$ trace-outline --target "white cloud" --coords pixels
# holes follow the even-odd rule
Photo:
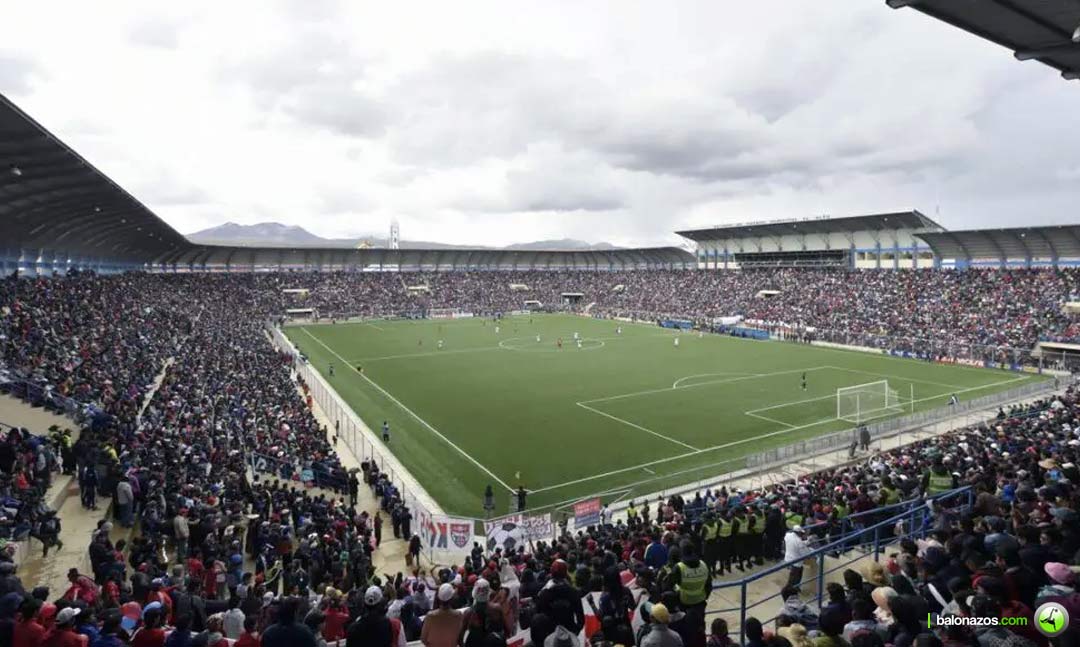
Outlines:
[[[859,0],[834,0],[797,13],[781,0],[744,5],[688,0],[662,6],[647,2],[395,3],[285,0],[151,6],[132,1],[65,5],[63,21],[55,20],[56,8],[28,2],[7,7],[0,28],[0,90],[183,232],[229,221],[278,220],[330,238],[385,231],[391,218],[400,219],[404,238],[494,244],[570,236],[626,244],[677,242],[672,231],[689,226],[824,213],[840,215],[917,207],[932,214],[938,205],[949,227],[1070,220],[1080,153],[1069,126],[1080,111],[1080,93],[1044,66],[1017,63],[1006,51],[919,14]]]

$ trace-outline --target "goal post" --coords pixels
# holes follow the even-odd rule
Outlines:
[[[887,379],[875,382],[838,388],[836,396],[837,400],[837,419],[859,424],[868,420],[904,412],[904,407],[897,391],[889,386]]]

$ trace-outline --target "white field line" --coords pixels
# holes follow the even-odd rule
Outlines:
[[[650,474],[654,475],[657,473],[656,472],[648,468],[642,468],[642,470]]]
[[[364,322],[364,324],[373,328],[380,331],[385,332],[386,329],[379,326],[373,323],[369,322]]]
[[[563,483],[549,486],[529,491],[535,493],[553,490],[631,471],[686,458],[697,455],[781,435],[831,422],[836,422],[837,418],[833,417],[815,422],[776,431],[752,437],[701,449],[693,452],[689,452],[607,472],[577,479]],[[978,386],[956,391],[957,394],[989,388],[1019,381],[1026,380],[1026,376],[1019,377],[989,385]],[[914,400],[915,403],[937,399],[945,396],[940,394],[933,396]]]
[[[775,409],[828,399],[836,399],[836,393],[814,398],[810,398],[794,401],[786,402],[775,405],[753,409],[743,412],[747,415],[752,415],[758,412],[767,411]]]
[[[582,402],[588,404],[628,398],[657,393],[695,388],[710,385],[730,383],[766,377],[822,370],[830,367],[819,366],[811,368],[787,370],[770,373],[748,375],[741,377],[713,380],[677,387],[667,387],[640,391],[587,400]]]
[[[756,376],[761,375],[756,373],[742,372],[718,372],[716,373],[697,374],[680,378],[673,383],[671,388],[674,389],[679,388],[680,384],[685,381],[700,377],[727,376]]]
[[[469,454],[383,388],[361,372],[350,366],[352,370],[395,404],[419,422],[431,432],[441,439],[512,494],[515,490]],[[344,358],[312,334],[306,328],[302,330],[317,343],[344,362]]]
[[[777,424],[790,428],[796,426],[776,419],[772,418],[748,411],[743,414],[749,416],[756,418]]]
[[[591,407],[581,402],[577,402],[576,405],[592,412],[621,423],[645,432],[654,436],[682,446],[692,450],[698,451],[698,448],[660,433],[654,431],[640,425],[605,412]]]

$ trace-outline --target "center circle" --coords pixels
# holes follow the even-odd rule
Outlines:
[[[542,339],[538,343],[535,337],[516,337],[499,341],[498,346],[506,350],[522,352],[545,353],[572,352],[578,351],[597,350],[607,345],[603,340],[597,339],[582,338],[580,349],[574,339],[563,339],[562,348],[557,347],[556,339]]]

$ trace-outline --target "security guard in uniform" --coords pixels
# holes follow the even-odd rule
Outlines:
[[[751,546],[755,538],[753,531],[753,527],[754,517],[744,508],[740,508],[738,519],[739,523],[736,540],[736,556],[737,562],[736,567],[741,571],[749,568],[751,564]]]
[[[712,511],[707,511],[704,516],[704,521],[701,527],[701,537],[703,549],[704,560],[710,571],[716,572],[716,566],[719,556],[719,525]]]
[[[630,500],[627,509],[627,525],[632,529],[636,529],[640,520],[638,511],[633,500]]]
[[[718,518],[718,553],[719,567],[718,574],[723,574],[726,568],[727,573],[732,573],[732,561],[734,553],[734,533],[736,525],[729,517],[730,513],[726,512]]]
[[[922,488],[924,493],[928,496],[932,496],[949,491],[957,487],[956,478],[947,469],[942,458],[939,456],[934,459],[931,469],[923,477]]]
[[[897,504],[901,501],[901,495],[899,491],[895,486],[889,476],[884,476],[881,481],[880,493],[881,505],[885,506]]]
[[[671,580],[678,595],[680,604],[686,614],[686,620],[694,636],[698,636],[703,644],[705,639],[705,615],[706,603],[712,587],[712,573],[706,563],[698,558],[691,543],[683,544],[682,557],[672,574]]]
[[[755,563],[760,566],[764,563],[764,553],[765,541],[764,536],[766,525],[766,517],[764,512],[759,505],[755,510],[748,512],[753,517],[750,553]]]
[[[790,509],[785,512],[785,525],[788,531],[792,530],[797,526],[802,526],[804,521],[804,516],[793,509]]]

